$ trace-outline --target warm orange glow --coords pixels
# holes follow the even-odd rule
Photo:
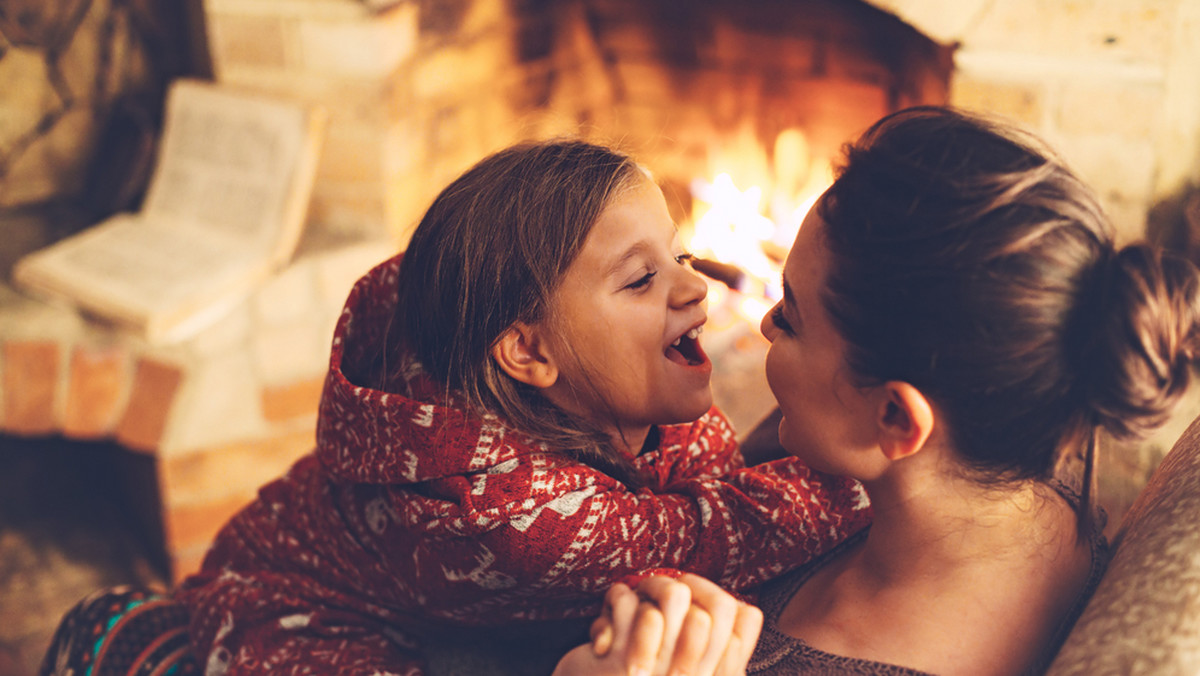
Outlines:
[[[730,311],[756,324],[781,294],[780,283],[782,256],[790,247],[807,212],[831,182],[831,169],[827,158],[811,158],[807,138],[799,129],[785,129],[775,140],[771,162],[765,149],[746,126],[711,154],[713,180],[694,179],[691,186],[694,202],[688,248],[695,255],[736,266],[747,274],[737,294],[728,294],[722,284],[710,284],[709,307],[715,309],[727,303],[737,304]]]

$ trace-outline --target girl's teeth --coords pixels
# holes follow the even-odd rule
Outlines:
[[[691,329],[682,336],[672,343],[671,347],[678,347],[680,344],[684,336],[693,340],[697,338],[703,331],[703,326]]]

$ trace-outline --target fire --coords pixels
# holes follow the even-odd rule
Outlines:
[[[733,294],[722,284],[711,284],[708,301],[710,310],[727,310],[756,325],[782,294],[780,279],[783,260],[807,212],[831,182],[829,161],[823,158],[811,159],[806,136],[798,129],[786,129],[775,139],[772,163],[751,131],[743,128],[721,152],[711,153],[714,167],[724,167],[728,170],[714,171],[714,180],[695,179],[690,186],[694,202],[688,247],[695,256],[734,266],[744,273]],[[749,187],[742,189],[733,177],[734,171]]]

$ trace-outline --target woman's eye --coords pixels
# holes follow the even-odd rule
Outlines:
[[[790,335],[794,335],[794,330],[792,326],[785,317],[782,306],[778,306],[773,310],[771,312],[771,321],[776,327],[786,334]]]
[[[633,289],[639,289],[649,285],[652,279],[658,272],[650,272],[647,273],[637,280],[627,285],[626,288]]]
[[[679,264],[690,263],[694,258],[694,254],[684,252],[675,256],[675,261]]]

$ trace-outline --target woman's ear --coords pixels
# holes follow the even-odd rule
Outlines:
[[[899,381],[889,381],[882,386],[884,396],[878,412],[877,423],[880,435],[880,447],[887,458],[894,461],[911,456],[923,448],[933,429],[935,416],[932,407],[926,397],[918,390],[908,383]]]
[[[547,348],[545,337],[537,325],[530,325],[518,321],[508,328],[493,345],[491,352],[492,357],[503,371],[518,381],[542,389],[548,388],[556,382],[558,374],[557,366]]]

